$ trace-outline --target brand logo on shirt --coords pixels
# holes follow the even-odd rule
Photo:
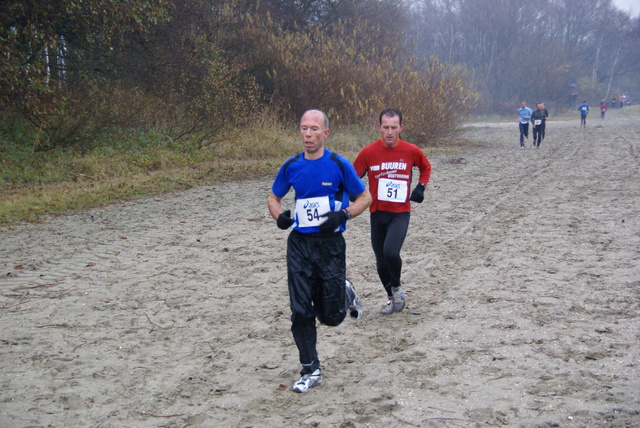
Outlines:
[[[407,164],[404,162],[383,162],[381,165],[381,169],[384,170],[399,170],[397,169],[403,170],[407,169]]]
[[[322,186],[332,186],[332,182],[322,182],[322,184],[321,182]]]

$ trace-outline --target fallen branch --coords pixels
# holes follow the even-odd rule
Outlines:
[[[434,420],[451,421],[459,421],[478,424],[487,425],[486,423],[479,422],[466,419],[456,418],[455,418],[435,417],[433,418],[428,418],[423,420],[422,422],[430,420]]]
[[[418,427],[420,427],[420,425],[412,423],[401,418],[397,417],[396,418],[397,420],[404,424],[413,426]]]
[[[142,415],[160,418],[169,418],[182,416],[185,414],[181,414],[163,415],[158,415],[146,412],[141,412]]]
[[[34,326],[37,328],[73,328],[73,326],[68,324],[48,324],[50,325],[46,325]]]
[[[150,332],[152,332],[156,329],[154,328],[157,327],[160,329],[164,330],[169,329],[173,327],[173,325],[170,327],[163,327],[151,321],[148,315],[146,313],[145,316],[149,322],[150,323],[155,327],[151,329]],[[174,323],[175,325],[175,322]]]

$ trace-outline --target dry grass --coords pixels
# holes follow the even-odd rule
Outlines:
[[[95,151],[85,155],[68,154],[62,160],[58,155],[43,167],[43,174],[57,179],[48,178],[34,184],[10,184],[0,190],[0,224],[9,224],[22,221],[37,222],[44,215],[52,215],[79,211],[131,199],[187,189],[201,184],[257,178],[271,179],[285,159],[302,150],[295,126],[284,127],[267,123],[260,123],[237,134],[234,138],[218,144],[212,149],[195,152],[188,155],[165,149],[128,152]],[[352,161],[363,146],[378,137],[376,133],[355,129],[334,130],[328,141],[328,146]],[[424,150],[429,157],[438,154],[454,154],[472,147],[474,143],[453,137],[446,141],[441,141]]]
[[[160,194],[167,192],[187,189],[199,184],[260,177],[270,175],[279,167],[280,159],[219,160],[208,160],[182,167],[163,168],[152,171],[122,176],[105,177],[98,179],[78,179],[55,183],[13,186],[0,190],[0,224],[12,223],[20,221],[37,222],[43,214],[56,214],[87,209],[134,198]]]

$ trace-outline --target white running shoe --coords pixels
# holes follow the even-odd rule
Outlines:
[[[294,392],[301,393],[305,393],[310,389],[316,386],[320,386],[322,383],[322,378],[320,369],[316,369],[313,373],[304,375],[294,384],[292,388]]]
[[[363,309],[361,301],[355,290],[352,283],[348,280],[345,281],[345,286],[349,295],[353,294],[353,298],[349,306],[349,313],[351,317],[356,320],[360,319],[362,315]],[[349,291],[350,288],[351,294]]]
[[[395,312],[399,312],[403,310],[405,306],[405,296],[402,287],[392,287],[393,301],[393,311]]]
[[[388,300],[382,307],[380,311],[380,313],[386,315],[393,314],[394,310],[393,302],[392,300]]]

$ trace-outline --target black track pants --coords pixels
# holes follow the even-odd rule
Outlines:
[[[545,135],[545,124],[541,124],[536,126],[533,129],[533,144],[538,147],[539,147],[542,140],[544,139]]]
[[[287,263],[289,292],[292,315],[292,325],[291,330],[299,352],[300,361],[303,366],[302,374],[311,373],[320,366],[316,346],[317,339],[316,324],[316,316],[320,322],[330,326],[337,326],[345,319],[349,302],[345,289],[346,267],[346,243],[341,233],[328,235],[304,234],[294,231],[289,236],[287,246]]]
[[[391,287],[400,287],[401,281],[402,260],[400,256],[400,251],[404,242],[408,228],[410,217],[410,212],[400,213],[395,213],[383,211],[377,211],[371,213],[370,219],[371,223],[371,240],[372,246],[376,259],[376,264],[379,277],[389,297],[392,297]]]

